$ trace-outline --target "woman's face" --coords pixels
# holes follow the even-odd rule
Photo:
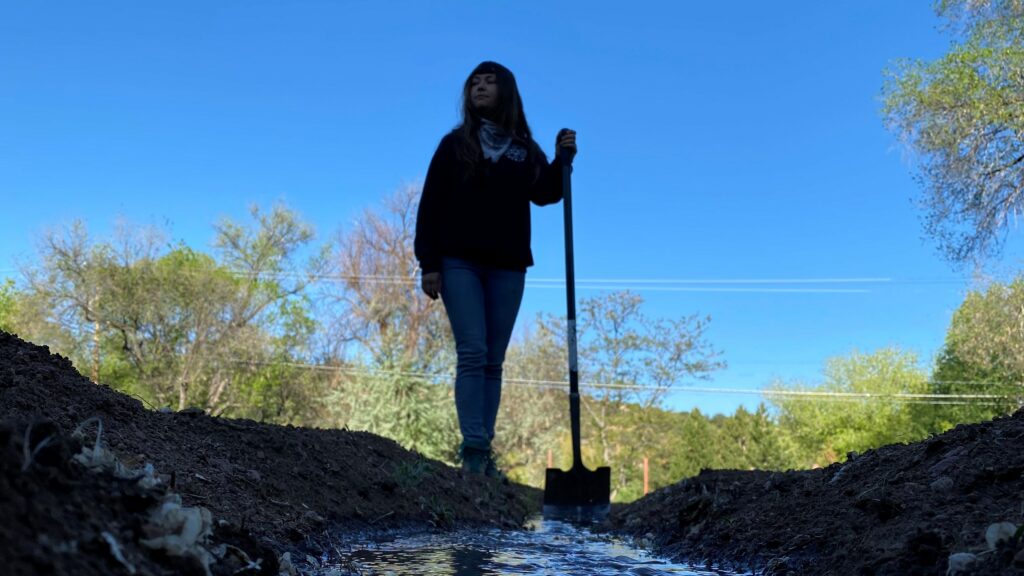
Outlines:
[[[471,77],[469,95],[473,107],[478,110],[491,110],[498,104],[498,89],[496,75],[492,73],[486,73],[484,74],[476,74]]]

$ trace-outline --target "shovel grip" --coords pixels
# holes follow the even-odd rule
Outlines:
[[[567,148],[559,147],[556,151],[557,156],[562,161],[563,166],[572,164],[573,158],[568,149]],[[564,128],[558,131],[556,141],[560,140],[563,134],[569,130]]]

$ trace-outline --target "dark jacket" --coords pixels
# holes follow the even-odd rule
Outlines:
[[[456,257],[487,266],[523,271],[533,263],[530,241],[530,201],[540,206],[558,202],[562,197],[561,160],[556,158],[551,164],[534,142],[536,163],[527,158],[525,147],[516,140],[496,163],[481,157],[473,174],[466,178],[464,165],[456,155],[457,136],[453,131],[442,139],[430,163],[419,204],[414,245],[416,255],[423,273],[440,271],[442,257]]]

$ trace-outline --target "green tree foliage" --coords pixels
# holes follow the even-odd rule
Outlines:
[[[934,374],[934,391],[939,393],[990,396],[996,398],[978,398],[964,404],[944,406],[936,412],[940,427],[947,428],[957,423],[979,421],[1011,412],[1024,404],[1024,277],[1019,277],[1009,284],[993,282],[986,289],[971,291],[953,316]]]
[[[288,209],[279,206],[267,214],[253,207],[254,226],[242,226],[226,220],[217,225],[217,259],[183,246],[165,247],[160,234],[149,231],[122,229],[114,241],[93,243],[81,223],[44,237],[40,266],[26,271],[27,295],[16,322],[34,340],[50,344],[73,358],[78,366],[90,366],[94,378],[134,394],[154,406],[199,407],[213,413],[288,421],[307,411],[309,380],[289,371],[287,364],[308,355],[308,344],[315,327],[302,292],[322,262],[315,256],[300,271],[295,254],[310,243],[313,231]]]
[[[613,472],[613,492],[630,483],[627,470],[641,457],[638,447],[651,443],[659,433],[659,424],[653,417],[668,391],[681,383],[705,378],[725,365],[704,335],[710,319],[691,316],[675,319],[651,318],[642,313],[643,297],[627,291],[609,293],[581,300],[578,324],[579,374],[583,391],[581,417],[584,458],[592,465],[611,465]],[[566,333],[566,319],[549,315],[540,315],[537,322],[547,334]],[[568,413],[567,408],[560,419],[564,427],[561,454],[563,459],[569,458]],[[634,406],[640,407],[628,418],[629,439],[622,436],[622,415]],[[560,358],[561,382],[568,378],[564,351]]]
[[[566,380],[568,368],[566,348],[563,344],[565,329],[553,333],[552,327],[541,323],[530,326],[514,338],[506,355],[501,407],[496,426],[496,449],[502,467],[511,479],[536,486],[543,486],[548,451],[552,452],[553,461],[561,462],[563,450],[562,440],[568,420],[568,398],[560,383]]]
[[[311,242],[312,233],[295,214],[280,206],[271,213],[254,212],[252,224],[219,223],[214,253],[206,254],[184,246],[167,246],[159,233],[124,230],[111,241],[93,242],[80,224],[44,237],[39,265],[26,271],[23,291],[8,280],[0,289],[0,323],[67,355],[101,381],[138,396],[155,406],[201,406],[212,413],[278,422],[346,427],[385,435],[428,456],[453,463],[459,438],[453,398],[454,345],[442,304],[419,294],[412,239],[417,191],[409,187],[387,200],[382,211],[368,211],[339,241],[329,263],[322,252],[302,264],[296,254]],[[934,389],[912,355],[893,349],[829,360],[820,387],[796,386],[798,392],[872,395],[827,400],[817,396],[781,398],[774,413],[764,406],[710,418],[699,412],[677,413],[662,409],[665,396],[682,384],[703,378],[725,365],[705,337],[709,318],[653,319],[642,314],[642,298],[626,291],[582,299],[578,321],[585,460],[612,468],[615,501],[628,501],[643,495],[643,460],[650,461],[650,489],[670,485],[705,468],[783,469],[835,462],[847,452],[914,439],[967,417],[984,418],[991,412],[966,412],[890,398],[895,394],[966,391],[954,382],[983,380],[1006,386],[1004,411],[1019,404],[1024,335],[1024,280],[971,295],[954,318],[938,370]],[[540,487],[550,450],[556,466],[567,468],[571,458],[566,391],[567,367],[564,318],[543,314],[514,338],[507,355],[497,448],[503,466],[513,479]]]
[[[632,403],[615,416],[615,444],[628,445],[635,444],[635,454],[618,459],[612,465],[617,469],[616,501],[623,502],[633,500],[643,495],[643,458],[648,458],[649,487],[652,491],[698,474],[702,469],[783,470],[794,467],[796,460],[793,452],[765,406],[760,404],[754,413],[740,407],[733,415],[716,415],[710,418],[696,409],[682,413],[664,410],[656,407],[644,409]],[[644,443],[636,443],[636,421],[651,423],[657,432]]]
[[[955,263],[980,262],[1001,250],[1008,224],[1024,209],[1024,33],[1024,3],[1020,0],[943,0],[937,3],[938,13],[947,18],[963,38],[945,56],[933,62],[902,60],[888,70],[884,93],[884,113],[887,123],[920,158],[920,175],[927,192],[922,202],[926,215],[926,228],[949,260]]]
[[[416,260],[413,249],[418,188],[409,185],[384,201],[383,210],[367,210],[341,238],[333,258],[342,280],[327,289],[329,339],[337,344],[333,354],[346,367],[337,386],[324,398],[331,417],[327,423],[384,435],[429,457],[453,462],[458,445],[458,433],[451,388],[444,377],[432,378],[451,372],[455,348],[441,301],[430,301],[419,292]]]
[[[930,431],[928,422],[921,419],[915,408],[913,397],[900,398],[895,396],[929,393],[927,373],[919,367],[916,355],[893,348],[885,348],[870,354],[854,353],[847,357],[829,359],[824,369],[823,382],[817,386],[787,386],[777,383],[773,388],[780,391],[835,394],[831,396],[776,396],[772,401],[779,409],[778,421],[793,442],[802,465],[824,465],[841,460],[851,451],[859,452],[891,443],[916,441],[925,437]]]
[[[13,279],[6,279],[0,286],[0,330],[10,332],[14,332],[14,318],[16,313],[17,293]]]
[[[771,470],[783,470],[795,467],[799,464],[795,448],[781,431],[766,406],[762,402],[753,413],[740,406],[731,417],[716,415],[712,420],[722,432],[723,440],[719,443],[727,454],[727,458],[723,466],[729,468]]]
[[[454,463],[459,438],[452,387],[416,375],[379,373],[356,375],[346,380],[343,386],[329,396],[329,409],[335,418],[344,418],[343,425],[349,429],[362,430],[390,438],[411,450],[415,450],[428,457]]]
[[[459,438],[451,385],[455,362],[453,340],[442,302],[425,299],[419,291],[416,261],[412,246],[418,189],[409,186],[386,200],[382,210],[367,210],[338,241],[334,260],[342,281],[328,289],[330,340],[339,344],[332,355],[340,378],[325,399],[330,415],[327,424],[383,434],[430,457],[453,461]],[[642,298],[628,293],[616,293],[581,301],[580,334],[581,377],[586,380],[612,383],[619,387],[592,390],[585,401],[588,431],[600,439],[588,461],[636,460],[632,444],[616,445],[614,416],[634,402],[649,408],[658,405],[667,390],[682,380],[700,378],[723,365],[704,337],[708,320],[691,317],[672,320],[646,318],[640,311]],[[501,413],[497,423],[497,449],[503,466],[513,479],[540,484],[549,449],[562,459],[568,452],[568,405],[562,385],[567,374],[564,319],[541,315],[530,329],[516,337],[507,352]],[[636,427],[636,442],[653,438],[655,423],[640,418],[629,424]]]
[[[683,382],[707,378],[712,372],[725,366],[704,336],[710,318],[699,318],[695,315],[677,319],[649,318],[641,312],[642,297],[627,291],[611,293],[603,297],[586,298],[581,301],[580,343],[580,376],[582,380],[611,386],[591,389],[583,399],[582,410],[597,449],[596,461],[600,463],[635,462],[641,457],[639,447],[651,442],[661,432],[658,423],[647,417],[655,413],[649,409],[660,405],[669,389]],[[634,403],[642,408],[634,419],[629,441],[616,442],[616,415]],[[628,484],[625,466],[613,466],[613,492]]]

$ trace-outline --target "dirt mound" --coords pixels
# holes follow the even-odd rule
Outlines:
[[[892,445],[850,457],[847,462],[815,470],[780,473],[753,471],[706,471],[614,511],[611,525],[618,530],[649,539],[660,552],[678,559],[774,574],[826,575],[855,574],[887,575],[946,574],[951,553],[975,553],[964,574],[991,575],[1024,574],[1024,553],[1019,530],[1015,537],[989,552],[985,532],[992,523],[1008,522],[1019,528],[1024,521],[1024,409],[1012,416],[974,425],[963,425],[922,442],[905,445]]]
[[[58,574],[108,574],[117,560],[104,531],[116,539],[126,561],[137,562],[139,573],[179,573],[181,568],[137,546],[153,507],[169,492],[180,495],[182,506],[208,508],[217,527],[211,543],[251,542],[241,547],[258,558],[261,546],[282,550],[290,546],[313,546],[323,535],[340,530],[418,525],[441,528],[478,524],[518,527],[539,510],[538,491],[478,477],[465,478],[460,471],[405,450],[392,441],[366,433],[300,428],[209,417],[198,411],[162,412],[147,410],[138,400],[84,379],[67,359],[0,331],[0,449],[5,450],[0,491],[0,517],[14,520],[4,522],[0,561],[19,559],[19,567],[35,566],[37,559],[54,559],[47,571]],[[80,424],[94,417],[103,425],[102,440],[127,470],[141,470],[150,463],[162,482],[146,490],[110,472],[89,472],[70,457],[80,450],[82,441],[70,435]],[[52,438],[24,469],[27,430],[29,453],[46,437]],[[54,550],[64,550],[74,562],[64,564]],[[95,437],[98,425],[90,425],[88,436]]]
[[[277,553],[228,524],[207,524],[209,537],[189,543],[180,540],[185,527],[180,524],[167,525],[167,517],[154,513],[160,510],[190,513],[201,519],[201,512],[195,508],[182,508],[165,484],[147,485],[145,473],[134,477],[119,477],[111,473],[92,471],[74,459],[84,448],[77,438],[66,436],[53,422],[0,423],[0,514],[6,519],[0,526],[0,553],[6,574],[232,574],[245,566],[260,565],[248,574],[277,575]],[[183,543],[173,551],[165,545],[169,535]]]
[[[539,509],[539,491],[476,477],[464,478],[459,471],[405,450],[390,440],[363,433],[299,428],[209,417],[197,411],[158,412],[145,409],[139,401],[82,378],[68,360],[0,331],[0,518],[0,561],[10,574],[204,574],[251,573],[276,574],[278,554],[288,549],[302,557],[344,530],[417,526],[447,528],[477,524],[517,527]],[[873,574],[882,575],[945,574],[951,553],[974,553],[967,575],[1024,574],[1024,550],[1017,527],[1024,523],[1024,410],[1012,416],[953,430],[920,443],[883,447],[820,470],[788,472],[707,471],[614,511],[609,528],[648,539],[659,552],[680,560],[779,575]],[[176,514],[180,534],[203,532],[202,545],[183,555],[171,553],[177,532],[165,538],[154,527],[156,510]],[[1008,521],[1011,537],[989,550],[985,530],[995,523]],[[97,435],[117,460],[98,468]]]

